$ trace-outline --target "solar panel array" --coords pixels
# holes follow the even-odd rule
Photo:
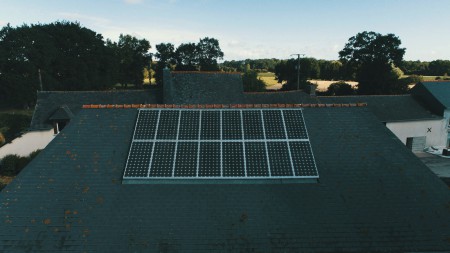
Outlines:
[[[319,178],[318,173],[309,140],[301,108],[283,109],[275,109],[139,109],[137,121],[123,178],[128,179],[260,179]]]

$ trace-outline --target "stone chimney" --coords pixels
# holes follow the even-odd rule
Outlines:
[[[316,96],[316,91],[318,86],[317,84],[313,84],[309,86],[308,87],[308,91],[311,97],[312,96]]]

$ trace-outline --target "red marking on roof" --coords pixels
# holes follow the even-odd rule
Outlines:
[[[239,74],[239,75],[243,73],[239,72],[232,72],[214,71],[173,71],[170,73],[175,74],[230,74],[234,75]]]
[[[141,108],[172,108],[195,109],[210,109],[233,108],[306,108],[313,107],[311,108],[336,107],[363,107],[367,106],[367,103],[360,103],[326,104],[313,103],[311,104],[228,104],[185,104],[181,105],[175,104],[127,104],[107,105],[97,104],[83,105],[82,108],[85,109],[107,109],[132,108],[136,109]]]
[[[450,80],[446,80],[442,79],[443,80],[439,80],[427,81],[423,81],[419,83],[439,83],[446,82],[450,82]]]
[[[272,91],[253,92],[245,92],[245,91],[242,93],[247,94],[276,94],[283,93],[281,94],[288,93],[293,93],[304,92],[302,93],[306,92],[302,89],[298,89],[300,90],[296,90],[280,91],[276,90]]]

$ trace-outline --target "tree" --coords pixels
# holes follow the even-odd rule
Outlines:
[[[195,43],[184,43],[186,44],[182,44],[176,49],[175,54],[176,66],[176,70],[183,71],[194,71],[198,70],[198,56],[197,47]]]
[[[155,69],[155,78],[158,85],[162,85],[163,81],[163,69],[166,67],[181,71],[219,71],[218,60],[223,58],[224,55],[220,48],[218,40],[211,38],[205,37],[196,44],[192,43],[185,43],[180,45],[176,50],[173,44],[169,43],[161,43],[156,45],[157,53],[154,55],[159,59]]]
[[[138,39],[130,35],[126,35],[120,34],[118,43],[109,43],[109,46],[116,50],[116,55],[118,56],[119,64],[119,82],[123,85],[131,84],[135,84],[138,88],[142,87],[144,77],[143,74],[143,69],[148,66],[151,60],[151,56],[148,51],[151,47],[149,42],[144,39]]]
[[[429,75],[438,76],[444,76],[450,74],[450,60],[434,60],[436,61],[431,61],[429,64]]]
[[[340,82],[333,83],[328,86],[327,91],[327,95],[335,96],[354,95],[356,92],[351,85],[342,81],[338,81]]]
[[[155,79],[157,83],[157,85],[162,86],[163,82],[163,69],[167,67],[171,67],[171,65],[175,64],[175,52],[174,45],[170,43],[161,43],[157,45],[156,46],[157,53],[154,55],[159,59],[156,65],[155,72]]]
[[[401,65],[403,57],[405,53],[405,48],[400,48],[401,40],[393,34],[382,35],[374,32],[362,32],[350,38],[344,49],[339,52],[340,60],[355,70],[358,83],[358,92],[361,94],[399,94],[408,91],[406,86],[399,82],[399,77],[393,73],[393,67]]]
[[[22,107],[32,105],[35,101],[35,94],[39,87],[39,71],[41,72],[44,90],[95,90],[106,89],[114,85],[116,78],[115,56],[111,49],[105,46],[102,36],[89,29],[81,27],[79,23],[65,22],[56,22],[50,24],[24,25],[14,28],[8,25],[2,28],[0,32],[0,102],[3,106]]]
[[[215,71],[219,70],[218,63],[217,61],[220,59],[223,59],[224,54],[221,50],[217,39],[205,37],[198,42],[197,44],[198,62],[200,71]]]
[[[337,80],[342,79],[341,74],[343,64],[339,61],[335,61],[319,60],[318,63],[320,67],[320,79],[327,80]]]
[[[242,76],[244,91],[247,92],[253,92],[264,91],[265,89],[265,82],[258,78],[258,75],[256,71],[248,70]]]
[[[284,90],[293,90],[297,89],[297,82],[298,76],[297,71],[298,63],[298,59],[290,59],[286,61],[282,61],[275,66],[275,75],[278,83],[287,82],[283,87]],[[312,58],[301,58],[300,61],[300,81],[299,86],[301,90],[312,83],[306,81],[309,79],[314,79],[320,77],[320,68],[319,63],[316,59]]]

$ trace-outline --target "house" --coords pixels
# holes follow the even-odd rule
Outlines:
[[[417,84],[412,90],[412,95],[422,102],[428,109],[441,116],[444,118],[444,123],[443,127],[444,137],[443,141],[445,146],[450,147],[450,82],[446,81],[436,81],[434,82],[422,82]]]
[[[388,129],[394,133],[396,137],[412,151],[423,151],[425,147],[434,146],[444,146],[446,137],[445,122],[442,116],[427,109],[413,96],[409,95],[376,95],[354,96],[317,96],[319,102],[327,104],[342,103],[366,103],[371,111]]]
[[[89,104],[82,106],[62,132],[0,193],[0,215],[2,221],[0,252],[59,252],[64,251],[87,252],[450,252],[450,192],[445,184],[441,181],[383,125],[366,104],[273,104],[267,103],[247,104],[244,96],[241,104],[199,103],[162,104],[98,105]],[[278,180],[274,178],[259,178],[257,182],[243,178],[237,182],[228,178],[211,180],[206,177],[196,181],[191,178],[165,181],[163,177],[157,180],[126,183],[126,172],[132,155],[131,149],[135,142],[150,143],[135,137],[139,125],[143,135],[154,136],[153,143],[165,141],[157,139],[155,127],[166,133],[176,128],[178,137],[183,111],[199,111],[203,114],[237,112],[242,115],[249,112],[269,110],[277,111],[295,110],[302,115],[305,136],[299,140],[310,144],[318,174],[311,180],[300,181]],[[194,157],[176,160],[177,153],[168,146],[153,153],[161,152],[160,164],[177,166],[177,161],[187,165]],[[142,110],[159,115],[164,111],[181,112],[158,122],[139,117]],[[229,76],[183,76],[174,73],[179,80],[186,78],[214,78],[224,80],[235,79]],[[145,169],[150,153],[144,151],[134,161]],[[247,153],[245,157],[254,160],[270,151]],[[248,141],[267,143],[266,137],[275,128],[264,128],[265,139]],[[214,153],[197,151],[194,156],[211,157],[212,165]],[[187,92],[178,94],[176,100],[198,95]],[[285,155],[275,156],[275,164],[288,161]],[[200,130],[202,118],[189,117]],[[240,116],[242,128],[255,129],[251,120],[248,127]],[[210,92],[208,97],[199,96],[195,99],[214,99]],[[220,123],[221,137],[226,127]],[[231,161],[220,160],[222,165]],[[149,168],[155,163],[150,161]]]
[[[25,156],[35,150],[44,148],[80,109],[83,104],[141,104],[150,103],[183,104],[275,104],[291,103],[300,104],[312,104],[322,103],[326,104],[341,103],[367,103],[371,111],[406,145],[413,151],[420,151],[429,146],[445,146],[447,141],[446,123],[442,115],[426,108],[411,95],[393,96],[350,96],[338,97],[316,96],[314,86],[308,94],[303,91],[269,92],[244,92],[240,73],[200,72],[171,71],[167,70],[164,73],[164,92],[157,90],[133,91],[52,92],[48,91],[38,93],[37,103],[29,132],[6,148],[0,149],[0,157],[12,153],[20,154]]]

